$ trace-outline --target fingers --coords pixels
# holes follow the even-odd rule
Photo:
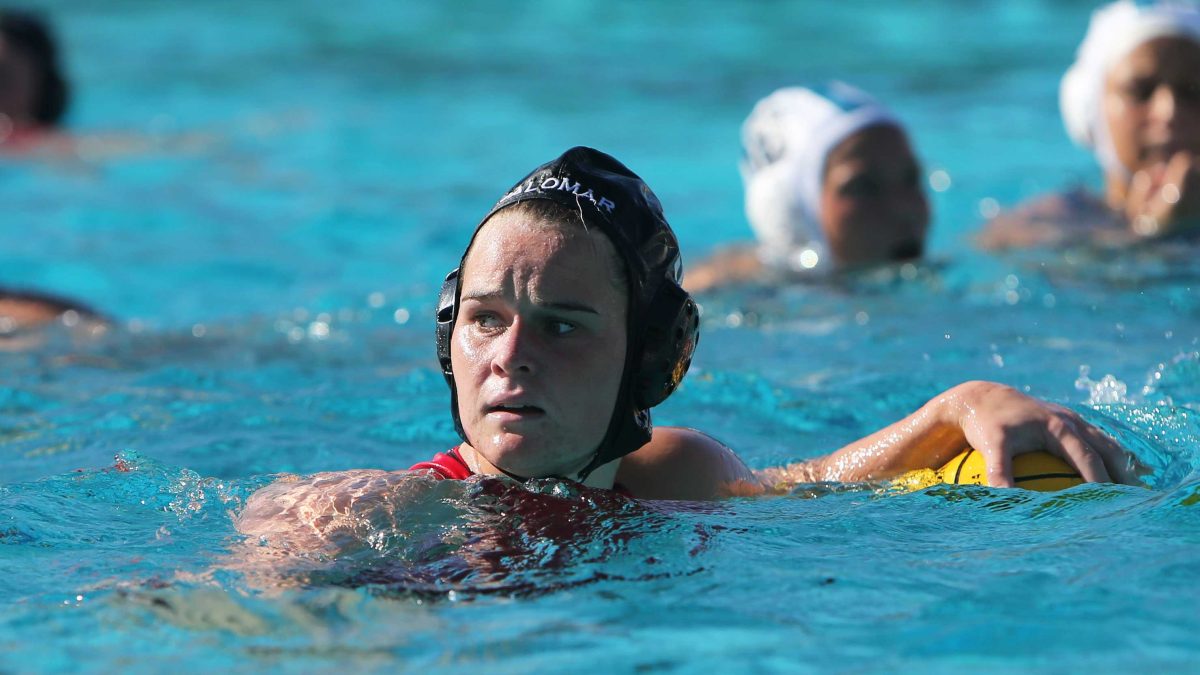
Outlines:
[[[1142,170],[1135,173],[1130,182],[1124,209],[1133,229],[1139,236],[1154,237],[1200,227],[1200,181],[1200,168],[1196,164],[1194,156],[1187,152],[1181,151],[1176,153],[1164,164],[1158,166],[1157,170]]]
[[[1170,231],[1177,232],[1194,230],[1200,227],[1200,179],[1200,170],[1193,155],[1180,151],[1174,156],[1168,169],[1170,179],[1177,189],[1169,194],[1164,195],[1164,198],[1179,195],[1169,216]]]
[[[1048,426],[1047,448],[1075,467],[1083,478],[1090,482],[1111,482],[1123,484],[1144,486],[1141,476],[1150,473],[1150,468],[1101,429],[1087,422],[1076,413],[1068,409],[1055,406],[1057,421]],[[1076,461],[1081,456],[1083,461]]]
[[[1012,468],[1012,453],[997,448],[992,451],[983,452],[987,474],[987,482],[989,486],[1010,488],[1015,486]]]
[[[989,485],[996,487],[1011,487],[1015,484],[1012,473],[1012,458],[1019,454],[1046,450],[1071,465],[1085,481],[1139,484],[1138,472],[1143,469],[1121,445],[1068,408],[1038,400],[1007,388],[992,386],[971,390],[966,408],[970,413],[958,421],[966,442],[983,454]]]
[[[1155,216],[1164,231],[1175,221],[1180,213],[1187,211],[1192,202],[1197,201],[1193,190],[1189,190],[1189,175],[1194,173],[1192,156],[1185,152],[1177,152],[1168,161],[1155,188],[1155,193],[1152,197],[1151,215]]]
[[[1163,174],[1162,184],[1171,183],[1182,184],[1188,174],[1191,170],[1194,163],[1192,155],[1188,152],[1184,151],[1180,151],[1173,154],[1167,164]]]
[[[1133,485],[1143,485],[1140,476],[1149,472],[1149,468],[1137,460],[1136,456],[1126,450],[1113,439],[1099,429],[1091,425],[1084,423],[1079,430],[1089,444],[1103,457],[1105,465],[1114,481],[1122,484]]]
[[[1110,475],[1105,465],[1104,458],[1095,450],[1086,443],[1082,439],[1068,424],[1067,429],[1056,435],[1049,437],[1048,449],[1058,455],[1074,467],[1087,482],[1112,482]]]
[[[1131,179],[1126,193],[1125,204],[1126,215],[1132,222],[1139,217],[1147,212],[1149,203],[1156,189],[1156,181],[1149,171],[1143,169],[1135,172]]]

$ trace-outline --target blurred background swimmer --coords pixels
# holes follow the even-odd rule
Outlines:
[[[745,212],[757,238],[757,247],[734,246],[687,271],[688,290],[699,292],[722,284],[757,280],[804,278],[834,270],[921,258],[930,220],[930,206],[921,185],[921,168],[901,123],[885,106],[861,90],[836,80],[823,88],[788,87],[780,89],[758,102],[742,128],[743,156],[740,167],[745,186]]]
[[[992,220],[979,239],[987,248],[1007,248],[1037,245],[1063,245],[1084,240],[1107,245],[1122,245],[1139,239],[1200,234],[1200,174],[1196,163],[1200,145],[1200,7],[1176,2],[1138,3],[1122,0],[1095,11],[1073,64],[1062,78],[1059,103],[1066,128],[1074,143],[1092,151],[1104,174],[1103,196],[1081,189],[1040,198]]]
[[[154,151],[177,153],[213,149],[230,133],[226,129],[190,131],[166,134],[159,130],[149,133],[144,129],[129,131],[112,130],[65,133],[63,122],[72,98],[72,92],[55,33],[47,19],[39,14],[20,9],[0,8],[0,154],[90,162],[143,154]],[[269,120],[259,123],[282,127],[282,120]]]
[[[69,88],[60,67],[58,51],[53,33],[47,24],[36,15],[18,10],[0,8],[0,147],[7,149],[18,148],[45,135],[57,127],[66,111],[69,98]]]
[[[65,113],[69,97],[69,88],[60,68],[57,46],[50,27],[39,16],[19,10],[0,9],[0,149],[21,151],[53,134]],[[97,312],[79,302],[40,292],[0,288],[0,350],[26,349],[41,343],[45,337],[44,329],[61,324],[71,329],[84,329],[90,333],[103,330],[108,321]]]

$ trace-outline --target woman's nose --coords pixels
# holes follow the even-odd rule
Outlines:
[[[1176,93],[1172,87],[1166,83],[1162,83],[1156,87],[1151,97],[1149,110],[1152,118],[1160,122],[1168,122],[1173,120],[1177,111],[1178,102]]]
[[[534,337],[529,327],[519,319],[515,319],[496,340],[492,361],[492,370],[497,374],[512,375],[518,373],[532,373],[536,354],[536,345],[532,344]]]

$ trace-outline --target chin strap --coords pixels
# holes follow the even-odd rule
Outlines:
[[[596,456],[583,470],[578,473],[578,477],[574,479],[565,476],[557,475],[541,476],[535,478],[552,478],[577,482],[582,484],[594,468]],[[509,471],[497,465],[492,464],[493,468],[505,476],[520,483],[524,483],[536,477],[523,476]],[[468,467],[473,474],[480,475],[478,464],[478,458],[468,463]]]
[[[577,478],[573,479],[569,477],[560,475],[551,475],[538,478],[548,478],[576,482],[582,485],[587,478],[594,469],[594,461],[577,474]],[[508,471],[500,467],[494,467],[504,475],[519,482],[524,483],[534,478],[526,477]]]
[[[550,478],[569,481],[576,482],[582,485],[594,469],[598,467],[599,451],[593,457],[589,464],[579,471],[576,478],[571,478],[567,476],[557,475],[542,476],[537,478]],[[507,477],[522,483],[526,482],[533,479],[533,477],[522,476],[508,471],[494,464],[493,467]]]
[[[583,485],[594,469],[598,467],[599,454],[598,452],[593,457],[592,461],[586,466],[578,472],[577,476],[574,480]]]

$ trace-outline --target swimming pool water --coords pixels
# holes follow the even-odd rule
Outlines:
[[[95,345],[60,336],[36,351],[0,355],[0,670],[491,670],[837,671],[990,669],[1185,671],[1198,660],[1200,319],[1194,246],[1161,246],[1126,252],[982,256],[968,239],[990,209],[1076,182],[1098,183],[1090,157],[1068,145],[1055,109],[1057,80],[1082,35],[1090,3],[998,2],[880,6],[875,3],[556,3],[396,5],[388,2],[158,4],[61,0],[43,5],[59,25],[78,96],[70,119],[83,140],[79,158],[0,158],[0,284],[41,288],[83,299],[117,318],[121,328]],[[636,503],[542,483],[522,500],[504,483],[412,484],[409,518],[366,527],[372,546],[342,562],[291,560],[302,586],[271,590],[245,573],[255,545],[237,538],[230,515],[275,473],[406,466],[455,442],[431,342],[434,293],[480,215],[517,176],[574,143],[613,152],[655,186],[690,261],[748,234],[737,176],[738,126],[756,99],[777,86],[837,76],[877,93],[910,124],[928,172],[945,171],[950,187],[936,193],[931,262],[822,286],[736,289],[705,296],[701,349],[684,387],[655,413],[658,423],[702,426],[759,468],[824,453],[904,415],[944,388],[968,378],[996,379],[1071,407],[1112,434],[1153,468],[1149,489],[1090,485],[1052,495],[956,486],[897,496],[869,486],[800,486],[790,496],[705,505]],[[551,531],[565,515],[581,526],[573,536]]]

